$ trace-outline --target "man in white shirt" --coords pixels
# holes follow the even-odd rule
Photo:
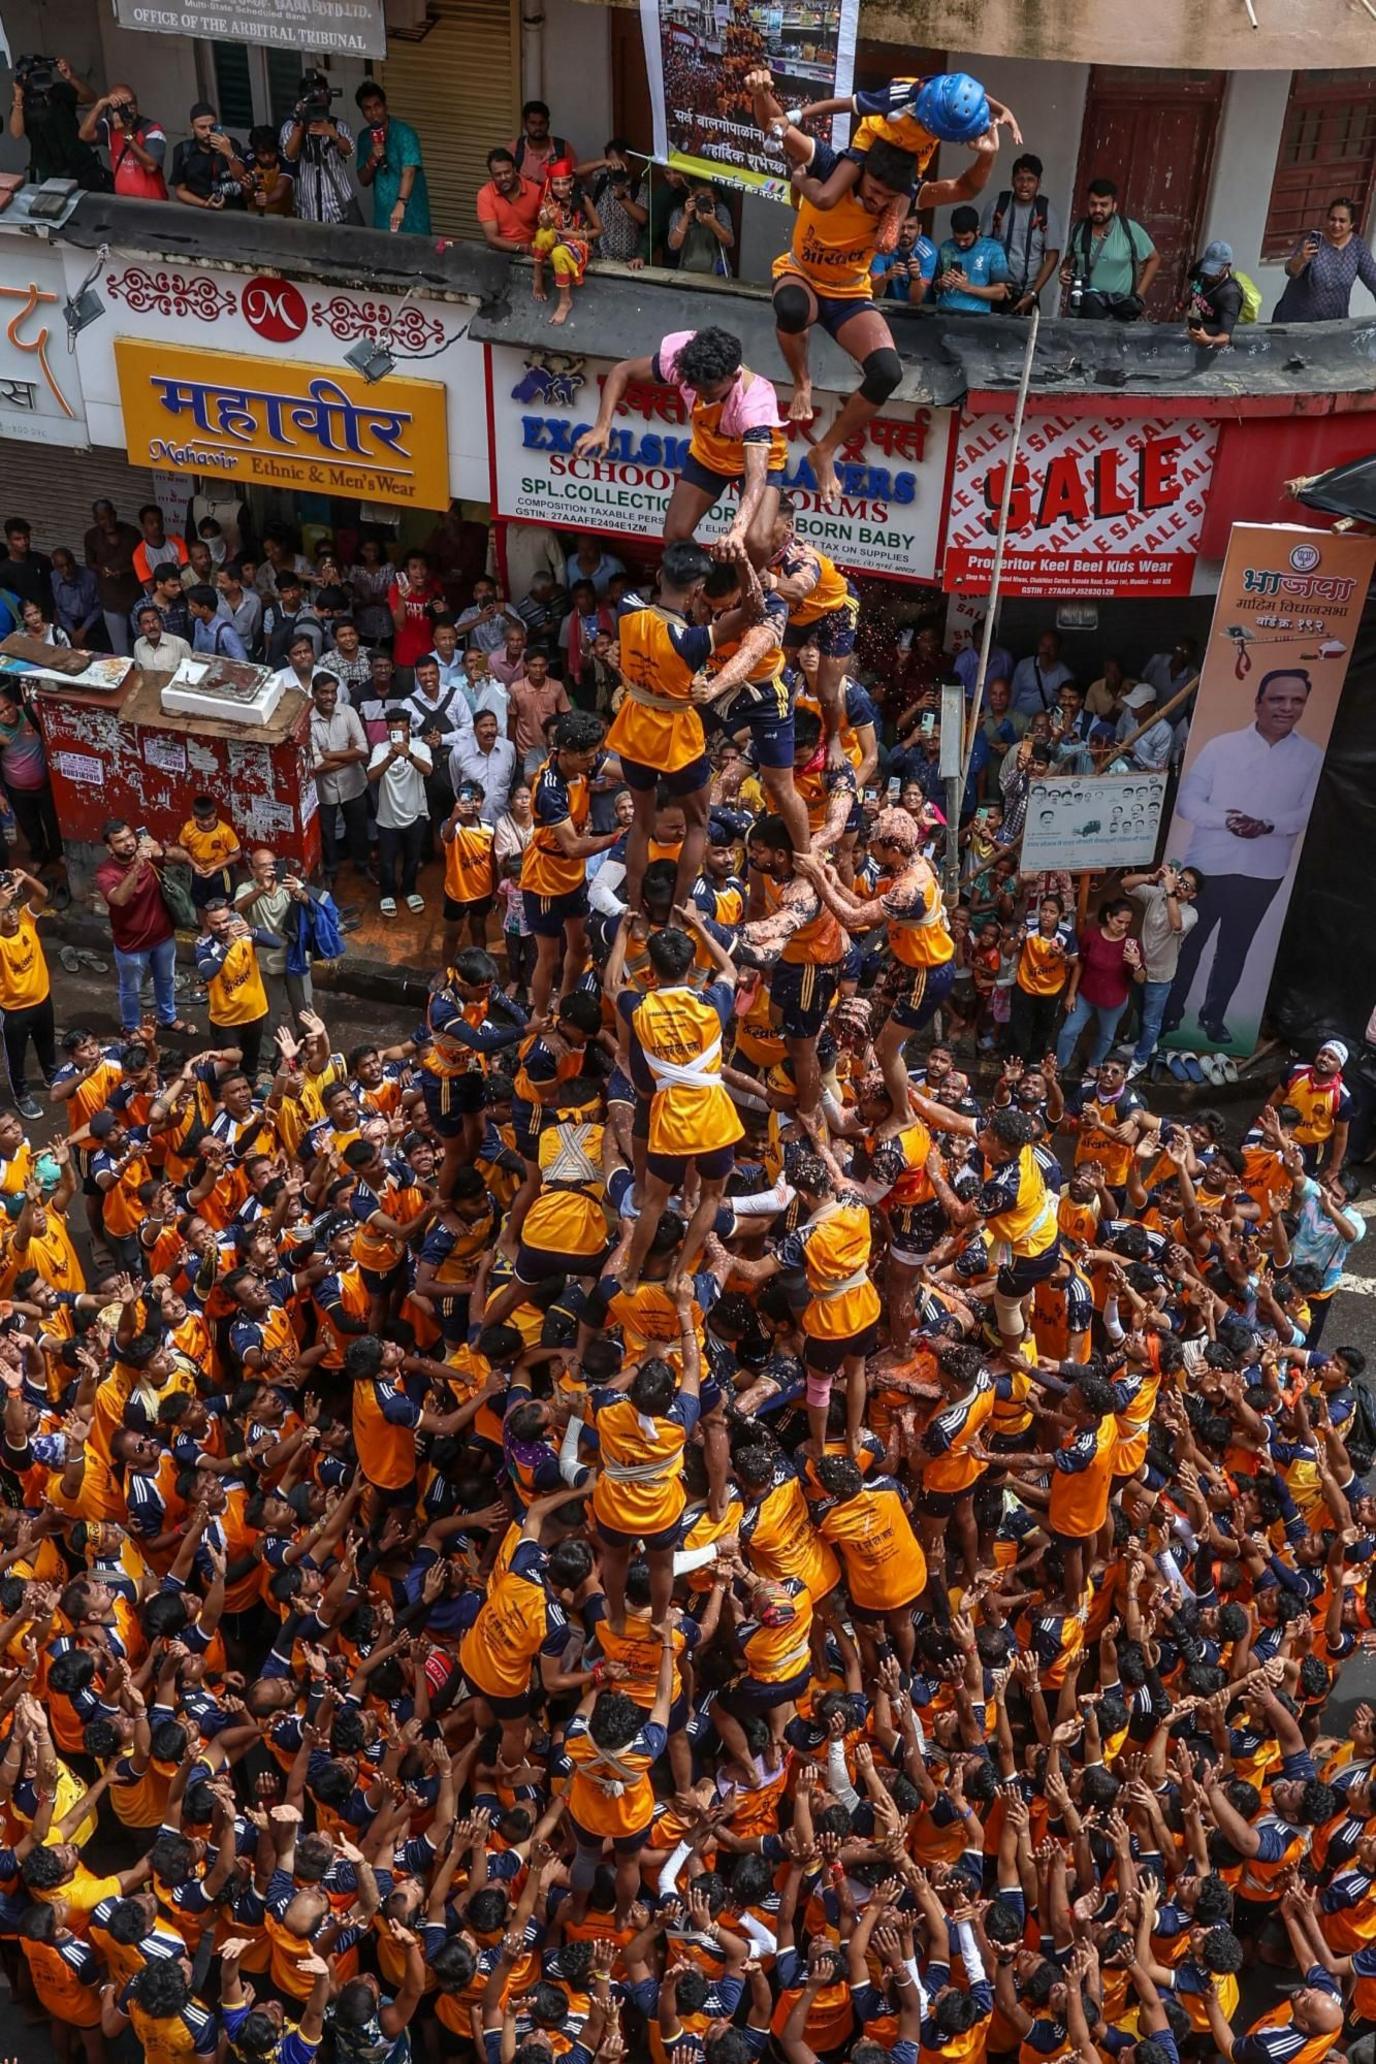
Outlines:
[[[133,657],[135,663],[140,669],[174,673],[185,659],[191,657],[191,647],[186,640],[167,631],[164,627],[161,613],[154,604],[148,603],[137,609],[136,618],[139,634],[134,644]]]
[[[1217,931],[1217,943],[1203,1001],[1198,1006],[1199,1023],[1210,1040],[1221,1047],[1233,1040],[1224,1017],[1244,978],[1253,943],[1289,871],[1307,824],[1323,761],[1322,749],[1296,732],[1311,690],[1309,675],[1300,667],[1266,673],[1256,691],[1254,722],[1244,729],[1223,734],[1206,743],[1181,780],[1173,842],[1183,821],[1192,829],[1184,859],[1202,874],[1197,923],[1183,948],[1163,1027],[1168,1032],[1179,1025],[1206,945]],[[1258,981],[1259,994],[1246,1000],[1249,1014],[1259,1017],[1266,985]]]
[[[1042,711],[1051,712],[1057,705],[1059,690],[1063,683],[1073,679],[1072,670],[1061,661],[1059,636],[1053,629],[1042,633],[1035,654],[1020,661],[1013,672],[1011,709],[1031,717]]]
[[[376,796],[382,915],[392,918],[397,914],[397,877],[400,864],[401,890],[411,911],[420,913],[426,906],[416,887],[426,825],[429,821],[425,782],[434,769],[429,751],[411,736],[410,710],[403,704],[392,704],[387,711],[388,738],[375,746],[366,772]]]
[[[439,665],[432,655],[420,659],[414,664],[414,689],[405,702],[410,713],[412,734],[429,752],[433,770],[426,783],[432,830],[424,845],[427,859],[433,851],[433,838],[453,809],[455,797],[448,778],[448,762],[451,752],[473,742],[473,723],[460,681],[456,680],[447,688],[441,684]]]
[[[1135,741],[1125,758],[1132,768],[1139,771],[1164,772],[1169,763],[1175,734],[1170,721],[1161,717],[1150,723],[1158,701],[1156,691],[1143,680],[1123,697],[1123,714],[1117,726],[1116,737],[1121,742],[1132,736],[1144,724],[1149,725]]]
[[[484,793],[480,813],[483,822],[495,826],[507,808],[516,766],[516,748],[498,726],[497,716],[485,708],[474,718],[472,739],[455,747],[449,755],[449,782],[455,794],[464,780],[477,783]]]
[[[463,657],[463,693],[473,719],[484,710],[489,711],[496,717],[501,734],[505,736],[508,730],[510,699],[506,686],[490,672],[489,654],[472,648]]]
[[[314,638],[304,630],[294,637],[288,647],[287,662],[272,677],[273,685],[280,684],[285,691],[295,687],[310,696],[317,664],[317,650]]]

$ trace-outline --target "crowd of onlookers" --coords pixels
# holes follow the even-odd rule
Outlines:
[[[391,113],[381,85],[366,79],[354,93],[359,128],[334,111],[339,93],[318,70],[303,73],[297,101],[284,122],[255,126],[242,141],[226,130],[210,102],[192,105],[187,137],[171,148],[163,123],[141,112],[134,89],[119,83],[99,96],[61,57],[22,78],[17,67],[9,131],[31,145],[30,177],[68,176],[95,190],[198,207],[430,234],[432,223],[421,140],[415,128]],[[1083,214],[1067,226],[1041,185],[1043,162],[1030,150],[1015,159],[1007,187],[991,190],[982,210],[968,204],[952,209],[945,236],[933,240],[915,216],[904,224],[898,249],[874,261],[875,298],[964,315],[1059,313],[1082,319],[1141,320],[1162,259],[1147,229],[1125,210],[1116,181],[1104,175],[1088,182]],[[737,270],[737,221],[727,197],[710,180],[652,164],[619,135],[587,159],[555,128],[546,102],[528,100],[516,138],[491,148],[475,207],[481,234],[490,248],[537,257],[552,220],[579,228],[591,259],[725,277]],[[1285,265],[1287,283],[1270,319],[1291,322],[1346,318],[1357,282],[1376,297],[1376,258],[1361,233],[1361,208],[1340,195],[1297,241]],[[1260,319],[1262,297],[1226,240],[1216,239],[1194,259],[1177,313],[1200,348],[1227,346],[1237,325]],[[573,181],[552,211],[551,176]]]

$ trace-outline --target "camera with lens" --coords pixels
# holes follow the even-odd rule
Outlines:
[[[1077,275],[1072,278],[1068,299],[1068,312],[1072,315],[1078,315],[1081,311],[1087,284],[1084,278]]]
[[[297,120],[308,124],[325,119],[329,116],[332,102],[341,96],[341,89],[331,87],[322,74],[308,74],[303,77],[300,96],[293,110]]]
[[[20,85],[26,106],[42,105],[50,96],[58,76],[54,62],[38,54],[20,55],[14,62],[13,72],[16,82]]]

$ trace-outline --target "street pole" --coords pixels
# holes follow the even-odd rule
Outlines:
[[[959,824],[962,795],[962,774],[964,743],[964,690],[958,679],[942,682],[941,691],[939,771],[944,783],[946,819],[945,858],[945,898],[948,910],[955,907],[959,894]]]

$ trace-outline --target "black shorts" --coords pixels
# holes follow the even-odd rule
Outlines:
[[[530,931],[535,937],[561,938],[566,922],[587,917],[589,907],[587,885],[583,882],[578,888],[552,896],[543,896],[532,890],[522,890],[525,918]]]
[[[844,658],[850,656],[855,649],[860,599],[851,588],[848,601],[805,625],[790,625],[784,636],[785,649],[794,650],[807,643],[815,643],[821,656]]]
[[[490,896],[470,901],[455,900],[446,893],[443,899],[443,915],[446,921],[456,923],[475,918],[485,923],[491,911],[494,898]]]
[[[444,1140],[462,1135],[465,1117],[483,1110],[486,1079],[482,1071],[470,1070],[458,1075],[442,1077],[423,1072],[421,1079],[426,1113],[436,1133]]]
[[[779,1014],[784,1036],[797,1039],[814,1039],[826,1021],[836,994],[840,965],[823,966],[811,963],[796,963],[779,960],[769,974],[770,1001]]]
[[[704,753],[671,774],[620,755],[620,762],[623,778],[632,790],[646,793],[654,791],[662,784],[670,795],[680,797],[695,793],[709,784],[712,770],[708,756]]]
[[[571,1255],[531,1245],[522,1240],[519,1244],[514,1271],[515,1280],[527,1289],[556,1278],[598,1276],[613,1250],[611,1244],[591,1255]]]
[[[689,451],[680,468],[680,479],[706,493],[711,494],[714,502],[731,488],[741,484],[743,473],[730,474],[722,473],[708,467]],[[782,492],[787,474],[782,467],[768,470],[766,477],[766,487]]]
[[[853,1356],[869,1357],[878,1351],[878,1322],[874,1321],[857,1335],[839,1339],[816,1339],[810,1336],[805,1336],[804,1357],[807,1370],[819,1375],[833,1375],[840,1370],[845,1360]]]
[[[664,1181],[677,1185],[682,1181],[690,1162],[695,1165],[702,1181],[723,1181],[735,1166],[735,1144],[731,1143],[705,1152],[681,1155],[646,1152],[646,1170]]]
[[[996,1279],[996,1289],[998,1294],[1007,1298],[1022,1297],[1034,1290],[1037,1285],[1051,1276],[1059,1264],[1060,1258],[1059,1237],[1045,1252],[1035,1257],[1017,1257],[1001,1266]]]

